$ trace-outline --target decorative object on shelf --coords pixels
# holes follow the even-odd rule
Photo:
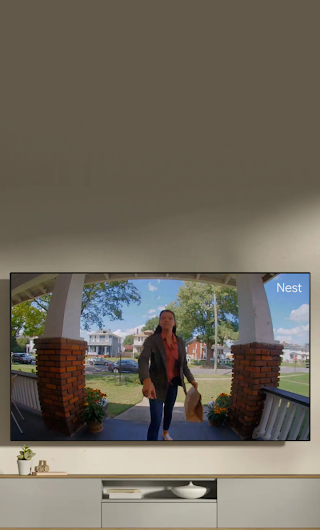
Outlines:
[[[207,417],[210,426],[220,426],[224,424],[228,415],[228,409],[230,401],[229,394],[221,393],[218,397],[215,402],[209,402],[207,405]]]
[[[84,410],[82,416],[83,420],[86,421],[87,425],[88,431],[92,433],[100,433],[103,429],[103,421],[107,415],[106,408],[106,399],[105,401],[106,394],[102,393],[99,389],[93,389],[86,387],[86,401],[84,404]]]
[[[49,466],[47,465],[45,460],[40,460],[38,466],[35,466],[35,472],[49,472]]]
[[[28,446],[24,445],[17,458],[19,474],[22,475],[27,475],[31,474],[32,468],[32,458],[36,455],[32,451]]]
[[[63,471],[59,471],[43,472],[35,471],[31,473],[33,474],[31,475],[36,476],[55,476],[64,475],[68,475],[68,473]]]
[[[107,489],[103,492],[109,495],[109,499],[141,499],[142,497],[142,493],[140,489],[133,489],[115,488],[111,489]]]
[[[171,491],[177,496],[181,498],[190,499],[197,499],[203,497],[209,490],[208,488],[194,485],[192,481],[191,480],[187,486],[185,486],[173,487]]]

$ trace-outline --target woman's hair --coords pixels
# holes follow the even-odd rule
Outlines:
[[[162,332],[162,328],[159,323],[153,334],[160,334]],[[173,316],[175,321],[175,315],[172,310],[165,309],[160,312],[159,318],[159,320],[163,312],[170,312]],[[173,332],[175,336],[176,334],[176,323],[173,327]]]

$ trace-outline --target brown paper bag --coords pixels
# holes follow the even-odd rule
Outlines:
[[[187,393],[186,396],[184,405],[186,418],[190,422],[203,422],[203,406],[201,400],[201,394],[192,386]]]

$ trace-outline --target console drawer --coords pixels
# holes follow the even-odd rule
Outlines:
[[[140,500],[136,502],[114,502],[110,501],[102,503],[102,528],[171,528],[175,527],[180,528],[217,528],[217,519],[216,502],[192,502],[180,501],[168,502],[164,501],[153,502]]]

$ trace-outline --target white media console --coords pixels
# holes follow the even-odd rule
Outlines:
[[[294,477],[248,477],[234,478],[227,476],[195,476],[161,477],[131,476],[127,477],[103,476],[29,477],[0,475],[0,528],[176,528],[320,528],[320,476]],[[172,493],[171,487],[188,484],[191,479],[195,485],[205,486],[209,491],[203,498],[192,500],[181,499]],[[112,487],[122,487],[139,488],[142,492],[142,499],[110,500],[104,490]]]

